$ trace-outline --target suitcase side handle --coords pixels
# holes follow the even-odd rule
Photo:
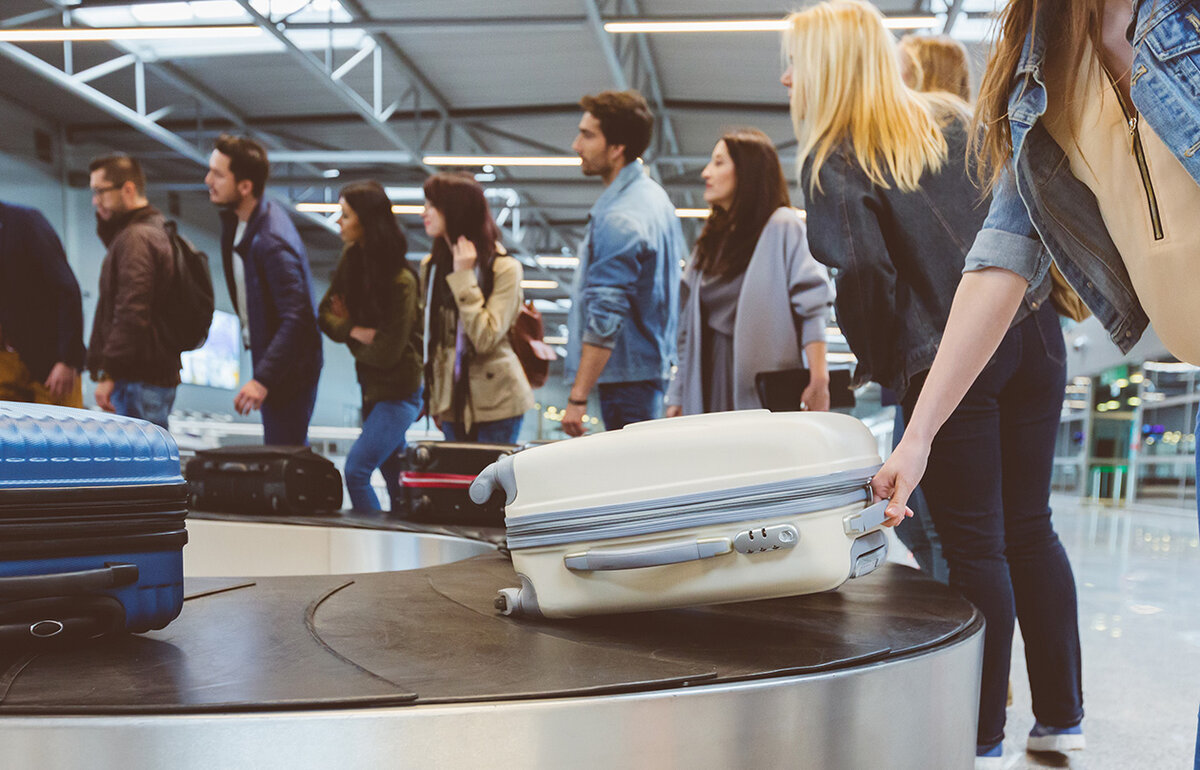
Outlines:
[[[636,569],[674,564],[711,558],[732,552],[733,544],[730,539],[717,537],[662,543],[627,549],[597,549],[564,555],[564,563],[567,568],[576,571],[606,571]]]
[[[0,578],[0,601],[94,593],[133,584],[139,580],[139,571],[137,565],[124,563],[106,563],[103,568],[73,572],[7,577]]]

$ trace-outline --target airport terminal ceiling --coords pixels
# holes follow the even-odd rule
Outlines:
[[[681,209],[704,207],[699,173],[723,128],[752,125],[776,140],[786,167],[796,162],[785,92],[777,81],[782,67],[778,32],[622,33],[610,26],[619,21],[779,20],[795,3],[739,3],[735,13],[724,0],[467,0],[198,0],[187,2],[5,0],[0,13],[0,95],[61,128],[51,145],[67,182],[82,188],[90,156],[115,149],[143,158],[155,193],[203,197],[201,162],[220,131],[246,131],[268,144],[273,162],[272,196],[293,205],[307,239],[328,246],[313,253],[337,254],[332,215],[315,209],[335,201],[341,184],[370,177],[386,184],[398,205],[420,205],[420,184],[429,172],[449,167],[437,155],[570,159],[581,94],[628,86],[643,90],[658,115],[655,139],[645,158]],[[492,191],[492,203],[506,229],[506,242],[527,264],[527,278],[557,282],[556,288],[529,289],[530,296],[550,300],[565,297],[571,259],[600,186],[573,166],[496,165],[471,167]],[[995,0],[880,0],[877,4],[901,34],[949,32],[971,48],[979,69]],[[139,33],[138,27],[224,27],[205,36],[191,30],[176,38],[30,41],[43,33],[105,29],[100,38]],[[35,137],[14,135],[3,140],[5,151],[33,156],[37,150]],[[416,252],[427,247],[416,215],[401,213]],[[688,238],[697,236],[702,218],[683,219]],[[561,257],[539,263],[533,255]]]

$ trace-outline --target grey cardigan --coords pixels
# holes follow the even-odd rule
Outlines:
[[[755,377],[759,372],[804,367],[803,346],[823,339],[835,293],[826,269],[810,255],[804,223],[795,209],[782,207],[773,213],[760,235],[748,265],[739,295],[733,335],[734,378],[734,403],[736,410],[761,408],[755,389]],[[700,309],[699,274],[690,264],[682,280],[679,344],[680,363],[668,389],[667,404],[681,406],[685,415],[704,412],[701,358],[703,326]]]

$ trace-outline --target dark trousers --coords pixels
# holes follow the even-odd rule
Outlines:
[[[287,400],[274,400],[269,392],[261,408],[261,413],[264,432],[264,443],[268,445],[299,446],[308,446],[307,434],[316,399],[317,387],[315,383],[311,388],[297,394],[289,394]]]
[[[602,419],[606,431],[619,429],[632,423],[661,418],[663,411],[665,384],[661,380],[599,384],[599,395]]]
[[[1075,582],[1068,558],[1053,527],[1048,503],[1054,450],[1065,387],[1065,349],[1057,317],[1048,303],[1008,332],[992,360],[934,440],[922,485],[950,569],[950,583],[981,610],[986,620],[980,710],[977,742],[983,746],[1002,741],[1015,616],[1022,629],[1035,718],[1045,726],[1072,727],[1083,718],[1080,649]],[[908,419],[917,393],[908,393],[904,404]]]

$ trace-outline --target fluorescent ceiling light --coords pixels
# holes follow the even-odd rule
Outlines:
[[[678,218],[695,218],[706,219],[710,214],[710,209],[706,208],[676,208],[675,212]],[[795,209],[800,218],[806,220],[807,216],[805,210],[801,209]]]
[[[339,203],[302,202],[295,205],[297,211],[308,213],[337,213],[341,211],[341,207]],[[424,205],[414,205],[394,204],[392,207],[392,212],[398,214],[419,215],[423,213]]]
[[[578,266],[579,262],[578,257],[568,256],[535,256],[536,262],[543,267],[548,268],[573,268]]]
[[[431,166],[482,166],[486,165],[499,166],[580,166],[582,161],[579,157],[557,156],[477,156],[455,155],[427,155],[422,159],[425,164]]]
[[[609,33],[733,32],[777,32],[786,30],[789,24],[783,19],[732,19],[728,20],[655,20],[608,22],[603,27]],[[931,28],[937,25],[937,19],[932,16],[913,16],[909,17],[885,17],[885,26],[895,30]]]
[[[521,281],[521,287],[524,289],[537,289],[548,290],[558,288],[559,284],[557,281],[551,280],[526,279]]]
[[[0,41],[18,43],[41,42],[73,42],[131,40],[149,40],[247,37],[256,37],[263,34],[263,30],[256,26],[162,26],[156,27],[75,28],[65,29],[12,29],[0,30]]]

